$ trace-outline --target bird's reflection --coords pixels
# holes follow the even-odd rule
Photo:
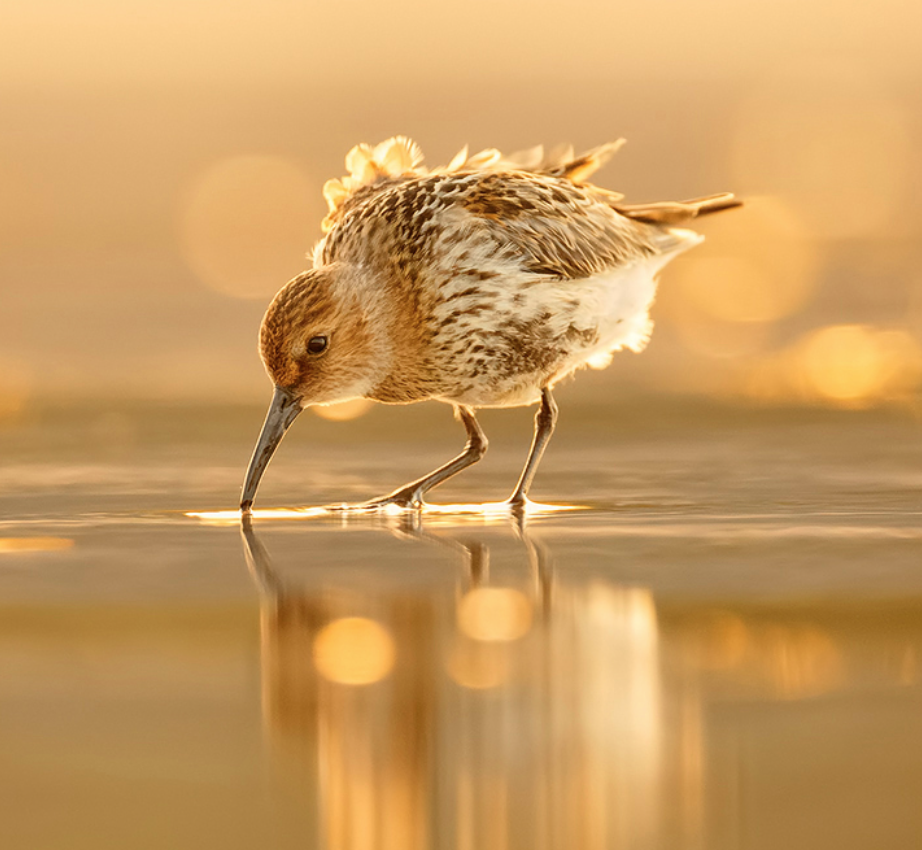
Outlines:
[[[275,564],[250,523],[242,528],[247,561],[261,589],[264,718],[280,760],[299,766],[318,831],[314,845],[329,848],[529,848],[692,848],[784,844],[788,834],[810,835],[818,811],[826,823],[848,814],[901,828],[899,844],[922,823],[903,789],[919,786],[922,732],[917,708],[922,697],[922,620],[917,602],[858,608],[818,602],[802,607],[703,602],[672,597],[611,580],[614,556],[592,568],[570,558],[554,565],[550,549],[525,528],[391,521],[356,520],[334,528],[274,526]],[[855,743],[863,733],[898,766],[872,786],[861,781],[867,753]],[[806,750],[817,770],[792,774]],[[744,795],[753,783],[767,790],[755,799]]]
[[[500,534],[475,529],[436,533],[417,521],[386,526],[393,536],[453,561],[448,570],[433,566],[437,578],[420,587],[399,583],[383,588],[358,580],[329,581],[329,574],[287,581],[292,562],[274,563],[251,522],[242,527],[247,563],[262,592],[263,716],[276,747],[300,765],[314,792],[323,845],[333,848],[419,848],[437,846],[472,848],[610,846],[611,839],[630,847],[653,830],[659,778],[659,686],[656,615],[649,592],[600,582],[571,583],[554,579],[551,551],[525,528],[514,526]],[[350,528],[343,530],[341,545],[348,546]]]

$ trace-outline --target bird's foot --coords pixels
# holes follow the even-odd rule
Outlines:
[[[511,513],[515,513],[524,512],[529,504],[531,504],[530,500],[522,493],[515,493],[503,503]]]
[[[420,488],[410,487],[405,487],[385,496],[356,504],[344,504],[330,507],[331,510],[348,511],[365,511],[369,512],[396,508],[402,510],[420,511],[425,505]]]
[[[535,506],[536,503],[527,498],[524,494],[515,493],[508,499],[502,503],[507,509],[511,517],[522,523],[528,514],[529,508]]]

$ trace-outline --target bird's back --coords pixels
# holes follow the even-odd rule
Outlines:
[[[519,262],[522,270],[567,279],[579,279],[656,254],[671,255],[685,244],[689,231],[676,231],[673,225],[718,208],[738,204],[729,194],[689,202],[624,205],[622,195],[583,182],[620,147],[620,142],[608,144],[575,158],[569,148],[544,158],[539,147],[504,158],[493,149],[469,157],[464,149],[446,168],[424,169],[417,145],[400,136],[374,147],[359,145],[346,157],[352,175],[327,182],[324,191],[331,209],[323,225],[326,235],[315,250],[315,266],[334,262],[391,263],[403,268],[425,254],[427,265],[434,260],[448,263],[450,268],[470,258],[473,248],[481,242]]]
[[[367,268],[370,285],[387,287],[408,312],[406,324],[416,327],[416,359],[428,358],[427,394],[476,406],[526,403],[534,399],[542,383],[552,382],[586,362],[599,362],[621,347],[641,348],[649,334],[648,309],[655,293],[655,273],[674,256],[702,238],[673,224],[737,202],[726,194],[692,202],[626,206],[620,195],[582,182],[619,147],[615,142],[577,158],[566,152],[546,158],[536,149],[505,159],[494,150],[468,157],[464,151],[449,166],[431,171],[421,168],[418,147],[399,137],[375,148],[356,148],[346,160],[353,174],[340,181],[330,181],[325,190],[331,209],[324,225],[327,234],[315,250],[315,266],[343,263]],[[411,388],[402,385],[392,400],[410,400]]]

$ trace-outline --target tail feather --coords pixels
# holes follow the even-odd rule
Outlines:
[[[637,205],[614,205],[616,211],[628,218],[654,224],[678,224],[698,217],[741,206],[743,202],[730,193],[723,193],[680,202],[661,202]]]
[[[603,166],[625,143],[624,138],[619,140],[599,146],[576,158],[568,157],[569,161],[557,163],[552,163],[542,169],[545,173],[566,178],[576,183],[582,183]]]

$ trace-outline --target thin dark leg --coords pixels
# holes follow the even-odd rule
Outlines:
[[[541,404],[535,418],[535,430],[530,453],[515,489],[509,499],[508,504],[514,508],[523,508],[527,500],[527,493],[545,449],[554,431],[558,414],[558,409],[549,388],[545,387],[542,391]]]
[[[386,496],[364,504],[362,507],[381,507],[392,504],[409,508],[418,508],[422,506],[425,493],[481,459],[487,450],[488,441],[476,420],[472,408],[456,404],[455,409],[465,428],[468,436],[468,441],[463,452],[455,458],[427,475],[402,487]]]

